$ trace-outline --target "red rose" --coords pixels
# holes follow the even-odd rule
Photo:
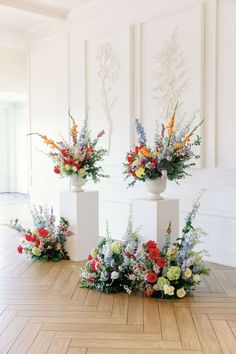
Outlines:
[[[90,253],[87,259],[90,260],[92,260],[93,259]]]
[[[17,251],[18,249],[18,253],[22,254],[23,251],[23,247],[22,246],[18,246]]]
[[[158,266],[158,267],[163,268],[166,264],[166,259],[164,258],[158,258],[156,262]]]
[[[150,283],[156,283],[156,282],[158,278],[158,277],[156,273],[148,272],[146,275],[146,280]]]
[[[76,164],[74,163],[76,162],[72,159],[70,157],[67,161],[67,164],[72,165]]]
[[[135,153],[138,154],[138,153],[141,148],[141,147],[136,146],[135,149]]]
[[[130,154],[127,158],[127,160],[130,164],[133,160],[133,158]]]
[[[146,243],[146,247],[148,251],[149,251],[154,248],[156,248],[157,245],[155,241],[150,240]]]
[[[93,260],[90,264],[90,270],[95,271],[96,271],[95,264],[97,263],[94,261]]]
[[[67,156],[69,154],[69,150],[67,149],[63,149],[60,151],[63,156]]]
[[[136,173],[134,171],[130,170],[131,175],[134,177],[136,177]]]
[[[151,162],[152,164],[156,165],[157,163],[157,159],[152,159]]]
[[[44,239],[45,238],[48,236],[49,232],[49,231],[43,228],[39,229],[39,231],[40,237],[41,235]]]
[[[61,172],[59,168],[55,166],[54,168],[54,172],[57,174],[60,174]]]
[[[35,242],[35,241],[37,237],[37,235],[33,234],[31,236],[31,242]]]
[[[155,290],[149,289],[148,289],[144,291],[144,295],[148,297],[151,297],[153,295],[154,291]]]
[[[157,260],[157,258],[158,258],[160,254],[160,250],[156,247],[157,248],[151,248],[149,252],[149,258],[153,260]]]
[[[32,238],[31,234],[25,234],[25,238],[28,242],[32,242]]]

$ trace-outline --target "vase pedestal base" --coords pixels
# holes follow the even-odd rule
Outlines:
[[[81,261],[87,259],[91,249],[97,245],[99,241],[99,228],[98,195],[98,191],[86,191],[82,192],[60,192],[60,215],[67,219],[74,234],[68,237],[65,247],[71,260],[76,261]]]
[[[137,199],[133,200],[134,227],[137,228],[141,226],[140,233],[145,243],[149,240],[153,240],[157,242],[158,247],[162,247],[166,230],[170,221],[172,230],[171,239],[173,242],[179,235],[179,199],[145,199]]]

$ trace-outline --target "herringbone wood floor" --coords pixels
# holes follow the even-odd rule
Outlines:
[[[179,301],[165,301],[143,298],[141,294],[136,294],[129,296],[125,294],[107,295],[94,291],[78,288],[78,271],[72,268],[73,262],[65,261],[58,263],[34,263],[17,254],[15,248],[17,237],[13,232],[2,228],[0,242],[0,353],[22,354],[27,353],[33,354],[50,353],[58,354],[62,353],[75,354],[164,354],[236,353],[236,269],[218,265],[211,265],[212,271],[211,276],[205,279],[194,295]]]

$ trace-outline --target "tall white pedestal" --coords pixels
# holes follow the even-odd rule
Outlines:
[[[99,223],[98,200],[98,191],[85,191],[83,192],[60,192],[60,215],[66,219],[67,219],[74,233],[72,236],[68,237],[65,248],[71,260],[76,261],[86,260],[91,250],[91,249],[97,245],[99,240]]]
[[[135,199],[133,202],[134,225],[136,228],[141,226],[140,233],[142,237],[144,242],[146,242],[149,240],[155,240],[160,248],[163,245],[164,237],[167,228],[170,221],[172,224],[172,241],[176,240],[179,235],[179,199],[164,199],[160,200],[148,199]]]

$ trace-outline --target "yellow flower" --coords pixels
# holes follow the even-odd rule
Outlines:
[[[95,248],[93,248],[90,253],[93,259],[94,258],[97,256],[97,252]]]
[[[72,166],[68,164],[66,164],[64,168],[66,169],[64,170],[70,171],[72,168]]]
[[[189,278],[192,276],[192,272],[190,268],[188,268],[184,271],[183,276],[184,274],[184,278],[188,279]]]
[[[169,249],[168,247],[167,254],[166,253],[167,257],[171,257],[170,258],[174,256],[175,256],[177,251],[175,247],[170,247]]]
[[[179,288],[181,289],[178,289],[176,293],[179,298],[183,298],[186,294],[186,292],[184,288]]]
[[[37,257],[41,255],[41,250],[37,247],[33,247],[32,250],[33,255],[37,256]]]
[[[80,177],[84,177],[86,174],[86,170],[83,168],[81,168],[78,173]]]
[[[122,245],[121,242],[117,241],[114,241],[111,246],[112,251],[115,253],[120,253],[122,249]]]
[[[169,267],[169,268],[167,272],[167,277],[170,281],[177,280],[180,278],[181,272],[181,268],[178,266],[173,266]]]
[[[137,177],[141,177],[145,175],[145,171],[143,167],[141,167],[135,171]]]

